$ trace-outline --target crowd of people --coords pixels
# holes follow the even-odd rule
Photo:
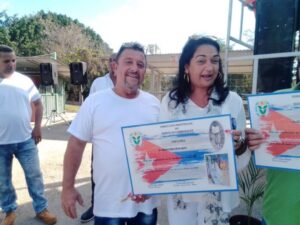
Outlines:
[[[132,195],[131,185],[125,152],[121,127],[139,124],[154,123],[161,121],[188,119],[196,117],[215,116],[226,114],[231,114],[233,130],[231,132],[233,138],[237,171],[241,171],[248,165],[252,152],[259,148],[264,141],[264,137],[259,131],[246,127],[246,118],[242,100],[238,94],[229,90],[225,83],[219,43],[210,37],[194,37],[188,39],[181,53],[176,78],[172,88],[163,98],[161,102],[154,96],[140,89],[146,73],[147,61],[144,49],[140,44],[135,42],[123,44],[117,53],[110,58],[109,73],[103,77],[96,79],[92,85],[90,94],[85,100],[68,130],[70,136],[64,158],[61,203],[65,215],[73,219],[77,218],[76,204],[84,205],[82,197],[75,187],[75,179],[87,142],[92,143],[92,199],[91,206],[81,217],[81,222],[87,222],[93,219],[95,225],[156,225],[160,199],[159,195]],[[18,159],[23,168],[36,217],[46,224],[57,224],[56,216],[48,211],[47,199],[45,198],[42,174],[40,169],[36,143],[41,142],[41,123],[43,112],[41,96],[32,81],[27,77],[15,71],[16,67],[16,56],[12,48],[0,44],[0,202],[0,206],[5,215],[1,225],[13,225],[17,215],[16,193],[12,184],[12,161],[14,156]],[[230,212],[239,205],[240,199],[237,191],[217,191],[204,193],[180,194],[167,195],[168,225],[228,225]],[[267,225],[300,225],[299,211],[300,207],[300,172],[274,170],[268,169],[267,182],[263,207],[263,223]],[[214,159],[219,167],[226,172],[228,165],[227,159],[223,156],[219,159]],[[35,125],[31,129],[30,122],[33,108],[35,117]],[[299,90],[299,83],[295,89]]]

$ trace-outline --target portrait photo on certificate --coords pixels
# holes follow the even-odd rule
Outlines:
[[[233,138],[231,132],[231,119],[230,115],[214,116],[174,121],[168,121],[156,123],[122,127],[123,136],[125,147],[128,166],[132,187],[133,194],[162,194],[185,193],[200,192],[223,191],[230,191],[237,190],[237,180],[235,159]]]
[[[261,145],[259,149],[255,151],[255,162],[257,166],[275,168],[296,170],[300,170],[300,92],[281,92],[269,94],[261,94],[248,96],[248,104],[250,116],[251,127],[259,131],[264,135],[265,143]]]

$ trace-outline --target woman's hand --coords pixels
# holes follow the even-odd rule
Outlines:
[[[243,143],[244,142],[244,138],[242,136],[242,132],[238,130],[232,130],[231,132],[233,136],[234,143],[234,147],[235,149],[239,149]]]
[[[246,137],[248,148],[252,151],[258,149],[262,143],[263,144],[265,142],[265,138],[263,134],[260,132],[254,129],[250,128],[246,128],[245,131]]]

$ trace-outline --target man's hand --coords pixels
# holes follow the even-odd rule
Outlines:
[[[82,156],[86,143],[87,142],[82,141],[71,135],[69,139],[67,147],[64,158],[64,163],[63,168],[64,170],[63,175],[62,188],[63,186],[61,197],[61,204],[64,211],[67,216],[73,219],[77,218],[76,207],[76,202],[83,206],[83,200],[79,192],[75,188],[75,178],[81,162]]]
[[[81,195],[80,194],[75,188],[74,188],[67,190],[63,190],[61,196],[61,204],[64,211],[67,216],[73,219],[77,218],[76,203],[77,201],[82,207],[84,204],[84,202]]]
[[[245,129],[247,144],[248,144],[248,148],[253,151],[254,150],[258,149],[262,143],[263,144],[265,141],[265,139],[263,134],[256,130],[251,128],[247,128]]]
[[[132,195],[131,198],[131,200],[137,203],[142,203],[149,199],[150,197],[151,196],[143,195]]]
[[[35,142],[35,144],[38,144],[41,140],[42,138],[41,131],[40,127],[34,127],[32,131],[32,138]]]
[[[125,198],[121,200],[121,202],[128,201],[126,200],[131,200],[137,203],[142,203],[149,199],[152,196],[142,195],[134,195],[131,193],[129,193]]]

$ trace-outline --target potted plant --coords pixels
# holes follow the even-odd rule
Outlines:
[[[238,176],[239,186],[242,193],[241,198],[244,202],[245,202],[247,211],[247,215],[235,215],[230,218],[230,225],[261,225],[261,224],[260,220],[256,219],[257,218],[252,217],[253,207],[255,202],[263,196],[265,185],[265,183],[261,181],[261,179],[264,175],[264,171],[260,169],[255,166],[253,157],[251,157],[250,161],[246,169],[239,173]]]

